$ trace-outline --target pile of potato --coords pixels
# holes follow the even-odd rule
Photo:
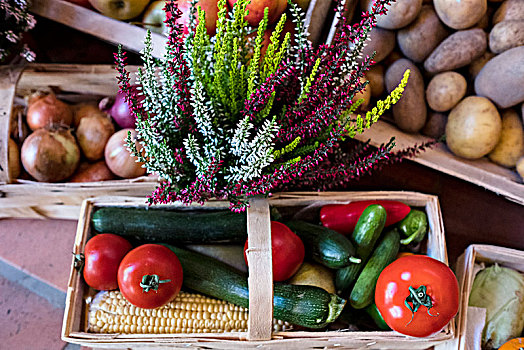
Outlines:
[[[503,1],[471,0],[460,1],[452,0],[398,0],[390,6],[387,15],[378,17],[378,26],[370,32],[371,41],[365,48],[364,54],[376,53],[375,60],[377,64],[368,73],[371,96],[379,98],[396,87],[406,69],[411,69],[410,78],[402,99],[392,108],[393,120],[401,130],[411,133],[420,133],[436,138],[445,134],[448,148],[456,155],[468,159],[477,159],[486,156],[492,161],[502,166],[510,168],[516,167],[521,177],[524,177],[524,136],[522,115],[524,110],[524,0],[507,0]],[[370,10],[373,0],[361,0],[361,10]]]

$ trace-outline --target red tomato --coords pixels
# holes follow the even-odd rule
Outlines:
[[[274,281],[283,281],[288,279],[296,273],[302,264],[305,256],[305,250],[304,245],[300,238],[285,225],[279,222],[273,221],[271,222],[272,254],[273,278]],[[248,247],[248,241],[246,240],[244,251],[244,258],[247,265],[247,260],[246,251]]]
[[[106,233],[108,234],[99,234],[90,239],[86,244],[84,251],[85,261],[83,272],[84,279],[89,286],[98,290],[113,290],[118,288],[117,275],[118,268],[121,261],[128,252],[132,249],[132,245],[125,239],[118,235]]]
[[[174,299],[180,291],[183,279],[183,272],[182,267],[175,253],[165,246],[156,244],[145,244],[134,249],[127,254],[122,261],[118,270],[118,285],[123,296],[132,304],[138,307],[149,309],[161,307]]]
[[[451,269],[442,262],[424,255],[413,255],[399,258],[385,268],[380,275],[376,285],[375,294],[375,302],[386,323],[394,330],[403,334],[418,337],[425,337],[438,332],[443,329],[456,314],[459,306],[459,292],[457,280]]]

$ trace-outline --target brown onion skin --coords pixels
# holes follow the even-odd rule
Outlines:
[[[26,118],[29,128],[34,131],[41,128],[53,126],[69,126],[72,124],[73,118],[72,108],[67,104],[57,99],[53,93],[51,93],[46,95],[32,98],[28,106]]]
[[[22,163],[26,171],[34,178],[39,181],[46,182],[56,182],[64,180],[72,175],[75,171],[79,163],[80,157],[80,151],[75,139],[69,130],[65,129],[52,130],[44,129],[38,129],[27,138],[22,145],[21,154]]]
[[[91,115],[93,116],[88,116],[81,119],[76,132],[76,137],[80,148],[84,156],[90,161],[95,161],[103,158],[105,146],[110,137],[115,133],[115,129],[111,120],[107,117],[103,115]]]
[[[13,182],[20,174],[21,167],[20,164],[20,154],[19,147],[13,139],[9,138],[8,141],[8,166],[9,178],[9,182]]]
[[[97,105],[93,104],[83,103],[72,106],[73,114],[73,125],[75,129],[79,126],[81,120],[86,117],[93,116],[101,116],[105,117],[109,115],[108,114],[100,110]]]
[[[131,132],[133,139],[136,139],[137,132],[133,129],[122,129],[111,136],[105,147],[105,161],[110,170],[115,174],[123,178],[133,178],[144,175],[146,173],[146,169],[142,167],[143,163],[139,162],[136,162],[136,157],[132,156],[126,145],[126,140],[128,132]],[[136,141],[137,148],[141,150],[142,146]]]
[[[111,180],[115,178],[115,176],[106,165],[105,161],[102,160],[91,164],[86,162],[81,163],[78,168],[74,175],[69,179],[69,182],[75,182],[73,183],[84,182],[89,182],[106,181]]]

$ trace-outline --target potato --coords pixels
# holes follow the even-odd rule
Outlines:
[[[460,1],[454,0],[434,0],[433,3],[436,11],[440,19],[448,26],[457,30],[469,28],[477,23],[483,17],[487,10],[487,0],[464,0]]]
[[[524,155],[524,132],[522,123],[517,113],[512,110],[507,110],[502,113],[502,128],[500,140],[492,151],[488,154],[488,158],[492,161],[500,165],[511,168],[515,166],[518,159]]]
[[[500,22],[494,26],[490,32],[489,37],[489,46],[491,51],[495,53],[500,53],[512,48],[524,45],[524,20],[509,20]]]
[[[463,30],[453,33],[438,45],[437,47],[424,62],[424,68],[431,73],[437,73],[456,69],[468,65],[474,60],[482,55],[486,51],[487,45],[487,34],[481,29],[477,28],[475,29]]]
[[[355,94],[352,100],[354,102],[358,101],[360,99],[364,99],[363,103],[361,104],[359,108],[365,110],[369,104],[370,103],[371,95],[371,89],[368,82],[368,85],[361,91]],[[367,79],[361,76],[360,81],[362,83],[366,81],[367,81]]]
[[[524,102],[524,63],[524,46],[520,46],[506,51],[494,57],[486,63],[475,79],[474,85],[476,94],[480,96],[485,96],[495,103],[501,108],[508,108]]]
[[[508,20],[524,20],[524,1],[520,0],[505,0],[500,6],[494,14],[492,20],[492,25],[495,25],[500,22]]]
[[[439,19],[432,6],[428,5],[424,5],[421,10],[419,16],[408,26],[403,28],[397,32],[397,37],[399,48],[406,57],[417,63],[424,61],[440,42],[448,36],[449,32]]]
[[[377,16],[377,26],[386,29],[398,29],[404,27],[412,22],[418,15],[422,6],[422,0],[398,0],[387,6],[388,12],[384,15]],[[361,0],[361,8],[370,12],[375,2],[374,0]]]
[[[466,79],[461,74],[451,71],[438,74],[432,78],[427,87],[426,92],[426,99],[431,109],[438,112],[443,112],[451,110],[464,96],[466,92],[467,84]]]
[[[384,66],[379,64],[380,65],[375,65],[370,68],[368,72],[366,72],[366,76],[369,81],[370,90],[371,92],[371,96],[376,97],[380,96],[385,92],[384,83]]]
[[[428,119],[426,123],[421,131],[422,134],[436,139],[440,137],[445,134],[445,130],[447,121],[447,115],[442,113],[438,113],[432,111],[428,113]]]
[[[387,70],[385,76],[385,83],[388,93],[392,91],[400,82],[406,69],[410,69],[410,76],[402,96],[400,100],[394,105],[392,109],[395,122],[398,127],[405,132],[414,133],[419,132],[426,123],[427,111],[424,93],[424,82],[421,73],[414,63],[407,59],[402,58],[396,61]]]
[[[446,129],[446,141],[449,148],[455,155],[468,159],[477,159],[483,157],[493,150],[500,138],[502,125],[500,116],[494,104],[486,98],[477,96],[469,96],[460,102],[449,114]]]
[[[516,168],[517,172],[520,176],[523,181],[524,181],[524,157],[522,157],[517,161]]]
[[[369,33],[369,41],[366,42],[366,45],[362,51],[362,57],[370,56],[375,51],[374,61],[378,63],[391,53],[395,46],[395,32],[381,28],[375,27]]]
[[[468,70],[470,79],[473,80],[477,77],[478,73],[481,71],[485,64],[495,56],[495,54],[488,51],[487,50],[484,54],[476,59],[469,65]]]

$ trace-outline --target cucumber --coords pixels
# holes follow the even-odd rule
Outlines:
[[[356,263],[360,263],[360,260],[355,257],[355,249],[349,239],[335,231],[322,226],[316,225],[301,221],[295,220],[284,223],[301,238],[307,251],[309,251],[315,261],[329,268],[336,269],[341,268]]]
[[[353,308],[357,309],[361,309],[373,303],[376,283],[381,272],[387,266],[393,261],[398,253],[400,245],[400,236],[396,228],[386,233],[375,249],[358,278],[350,294],[350,303]]]
[[[247,238],[247,217],[245,213],[234,213],[229,210],[214,210],[210,209],[204,210],[180,210],[176,211],[154,208],[141,208],[101,207],[94,212],[91,221],[93,228],[99,233],[114,233],[130,239],[136,238],[140,241],[155,242],[184,243],[210,243],[227,242],[244,243]]]
[[[372,304],[368,306],[364,309],[366,312],[372,319],[378,328],[382,330],[391,330],[391,329],[385,321],[379,311],[375,303],[372,303]]]
[[[335,278],[335,284],[338,294],[343,294],[348,292],[362,270],[364,265],[372,251],[374,246],[384,227],[386,220],[386,212],[385,208],[378,204],[374,204],[367,207],[361,215],[351,236],[351,240],[355,244],[357,257],[361,258],[364,263],[356,265],[350,265],[341,269],[337,270]]]
[[[247,275],[236,270],[225,264],[214,259],[195,252],[165,244],[170,249],[176,254],[182,266],[184,275],[183,283],[185,287],[209,296],[224,300],[245,308],[249,307],[249,295]],[[301,285],[293,285],[275,282],[273,294],[273,314],[275,318],[308,328],[322,328],[337,319],[346,304],[345,300],[318,287]]]

